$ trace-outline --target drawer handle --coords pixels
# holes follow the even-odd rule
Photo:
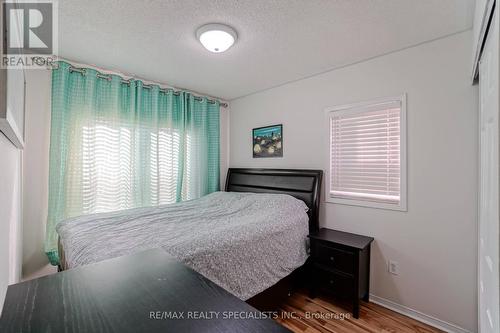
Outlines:
[[[331,262],[334,262],[335,261],[333,256],[331,256],[330,259]]]

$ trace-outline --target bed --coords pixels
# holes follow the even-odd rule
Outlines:
[[[256,299],[266,291],[299,270],[306,262],[308,255],[307,234],[318,229],[319,201],[322,171],[317,170],[249,169],[230,168],[228,173],[224,192],[216,192],[199,199],[170,205],[134,209],[110,213],[86,215],[66,220],[57,225],[59,239],[62,268],[67,269],[89,264],[120,256],[160,247],[170,254],[243,300]]]

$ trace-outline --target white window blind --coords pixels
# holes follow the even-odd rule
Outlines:
[[[402,100],[391,100],[374,104],[349,107],[330,112],[330,176],[329,193],[331,198],[335,198],[376,202],[399,205],[401,200],[401,124]]]

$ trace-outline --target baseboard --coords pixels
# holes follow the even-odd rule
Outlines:
[[[370,295],[370,302],[372,302],[379,305],[409,317],[432,326],[449,333],[472,333],[472,332],[453,324],[444,321],[428,315],[421,312],[399,304],[381,297],[371,294]]]

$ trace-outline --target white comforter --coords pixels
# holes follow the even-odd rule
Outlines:
[[[111,258],[160,247],[179,260],[243,300],[250,298],[271,286],[303,264],[307,257],[308,216],[305,203],[289,195],[216,192],[196,200],[150,208],[141,208],[109,213],[88,215],[70,219],[59,223],[57,228],[64,251],[67,265],[71,268]]]

